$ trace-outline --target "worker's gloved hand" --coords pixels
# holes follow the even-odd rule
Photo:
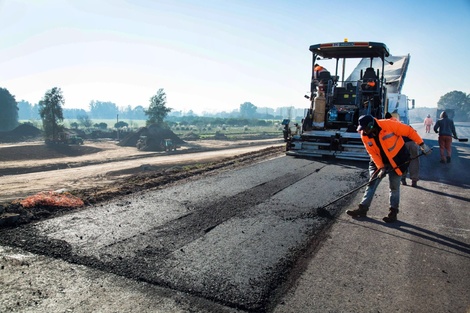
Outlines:
[[[423,153],[423,154],[428,155],[432,152],[432,148],[431,150],[424,142],[420,145],[420,148]]]
[[[386,168],[381,168],[378,173],[378,175],[377,175],[379,179],[380,179],[384,178],[387,174],[386,170],[384,169]]]
[[[452,137],[457,140],[458,140],[458,137],[456,136]]]

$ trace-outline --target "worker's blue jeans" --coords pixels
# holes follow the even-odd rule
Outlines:
[[[389,200],[391,208],[399,209],[400,191],[400,184],[401,176],[397,175],[395,171],[389,166],[386,166],[386,170],[390,172],[387,174],[389,181],[389,187],[390,193]],[[377,188],[379,184],[382,179],[377,179],[367,185],[367,186],[362,199],[361,204],[366,207],[369,208]],[[371,162],[369,166],[369,172],[371,178],[377,169],[375,165]]]

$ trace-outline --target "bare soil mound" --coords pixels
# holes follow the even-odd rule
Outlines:
[[[0,142],[15,142],[38,138],[38,137],[42,136],[42,131],[30,124],[22,124],[10,131],[4,132],[0,132]]]
[[[103,150],[95,147],[76,145],[71,146],[65,145],[45,145],[36,145],[32,146],[30,145],[7,147],[0,148],[0,162],[14,160],[20,161],[25,160],[35,160],[52,159],[68,157],[74,157],[96,153]]]
[[[128,146],[135,147],[138,141],[141,136],[146,136],[149,143],[151,142],[154,143],[155,148],[152,150],[159,151],[160,143],[165,139],[171,139],[174,144],[180,145],[186,143],[169,129],[163,128],[156,125],[151,125],[148,127],[144,127],[140,128],[137,132],[129,134],[120,141],[118,145],[121,146]]]

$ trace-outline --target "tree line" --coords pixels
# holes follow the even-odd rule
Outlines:
[[[59,138],[60,134],[64,131],[64,111],[63,106],[65,102],[61,88],[54,87],[47,91],[44,96],[39,102],[36,109],[38,114],[42,120],[42,124],[46,139],[54,141]],[[2,113],[0,116],[0,131],[8,131],[13,129],[19,125],[19,108],[14,96],[5,88],[0,88],[0,110]],[[151,124],[164,125],[164,119],[171,109],[166,106],[166,95],[163,89],[159,89],[155,95],[151,97],[148,109],[143,110],[146,117],[146,121],[147,125]],[[89,120],[86,113],[82,116],[78,115],[76,118],[86,121]],[[93,102],[89,105],[96,109],[101,107],[99,103]],[[102,107],[109,107],[109,105],[105,105]]]
[[[88,111],[81,109],[75,109],[63,108],[63,113],[64,119],[79,119],[84,116],[95,119],[109,119],[116,118],[118,115],[121,119],[138,120],[146,120],[145,109],[143,106],[138,106],[134,108],[128,106],[124,108],[120,108],[115,104],[111,102],[106,102],[94,100],[90,102]],[[19,111],[18,116],[20,120],[35,120],[40,118],[39,109],[39,104],[32,104],[26,101],[22,100],[17,102]]]
[[[16,101],[14,96],[5,88],[0,88],[0,131],[7,131],[13,129],[19,125],[19,120],[33,120],[42,119],[44,127],[49,132],[54,133],[61,130],[64,119],[77,120],[72,127],[78,127],[79,124],[86,127],[96,126],[104,129],[108,125],[93,125],[91,119],[107,119],[116,118],[122,120],[114,125],[117,128],[128,125],[123,120],[146,120],[147,124],[160,124],[164,127],[168,123],[196,124],[231,125],[257,125],[264,124],[263,120],[270,119],[282,119],[284,116],[276,116],[269,114],[260,114],[257,107],[250,102],[241,103],[238,114],[229,114],[212,117],[199,117],[190,113],[186,115],[178,114],[168,115],[173,110],[167,107],[165,90],[159,89],[155,95],[150,98],[148,109],[142,106],[118,108],[115,103],[92,100],[89,105],[89,112],[82,109],[63,109],[64,99],[61,88],[55,87],[47,91],[41,101],[37,104],[33,105],[26,101]],[[465,121],[470,120],[470,95],[460,91],[452,91],[442,96],[437,103],[438,109],[454,109],[456,121]],[[287,108],[289,117],[293,108]],[[50,128],[52,122],[57,124]]]
[[[10,131],[19,125],[19,119],[37,120],[36,115],[42,120],[42,126],[47,140],[55,140],[65,130],[64,119],[76,119],[78,122],[72,122],[70,126],[75,129],[81,126],[88,128],[93,127],[105,129],[109,126],[105,123],[93,124],[90,115],[96,118],[120,117],[124,119],[146,120],[146,125],[155,124],[161,127],[166,127],[176,125],[224,125],[231,126],[238,125],[263,126],[267,124],[264,120],[259,121],[252,118],[255,114],[257,108],[251,102],[246,102],[240,105],[240,118],[206,118],[193,115],[167,117],[172,109],[167,107],[166,92],[160,88],[155,95],[150,98],[148,109],[140,106],[133,109],[128,107],[121,111],[114,103],[109,102],[91,101],[89,113],[81,109],[63,109],[65,101],[62,91],[59,87],[54,87],[46,92],[43,98],[34,106],[24,101],[16,102],[15,98],[6,88],[0,88],[0,103],[1,117],[0,131]],[[121,120],[114,124],[114,128],[121,128],[129,125]],[[18,112],[25,112],[22,117]]]
[[[60,88],[55,87],[46,92],[43,98],[36,105],[23,100],[17,102],[14,96],[5,88],[0,88],[0,109],[2,113],[1,118],[0,131],[8,131],[18,126],[20,120],[35,121],[40,119],[47,124],[44,128],[48,132],[55,133],[62,130],[60,126],[64,119],[77,121],[71,123],[71,127],[76,128],[80,126],[87,127],[107,128],[106,123],[93,124],[92,119],[112,119],[116,118],[117,122],[114,126],[117,128],[129,125],[121,120],[146,120],[148,124],[159,123],[163,125],[163,121],[173,109],[166,107],[166,95],[163,89],[159,89],[150,99],[148,109],[141,106],[120,108],[114,103],[94,100],[90,102],[88,111],[81,109],[69,109],[63,108],[65,101]],[[268,114],[267,109],[265,114],[259,114],[255,105],[250,102],[244,102],[237,111],[229,113],[224,112],[215,114],[215,119],[206,118],[206,124],[214,120],[219,121],[223,124],[252,125],[251,119],[261,118],[268,119],[277,118],[272,114]],[[176,111],[171,117],[171,123],[186,123],[195,119],[195,123],[202,123],[200,119],[190,110],[186,116]],[[53,121],[56,125],[52,129],[47,128]]]
[[[79,120],[86,116],[91,119],[114,119],[118,117],[122,120],[146,120],[145,109],[143,106],[138,106],[133,109],[130,105],[120,109],[115,103],[107,101],[100,101],[92,100],[89,105],[89,110],[79,109],[73,109],[63,108],[63,113],[64,119],[72,120],[74,119]],[[211,117],[230,118],[268,119],[282,119],[286,116],[295,117],[295,113],[302,114],[304,109],[297,109],[301,112],[293,112],[293,107],[279,108],[281,113],[275,114],[274,112],[270,113],[262,109],[263,113],[259,112],[259,108],[250,102],[241,103],[239,110],[235,110],[230,112],[203,113],[203,116]],[[17,102],[19,111],[18,114],[19,120],[27,120],[32,121],[40,119],[38,104],[32,104],[26,101],[22,100]],[[167,115],[175,117],[192,116],[198,116],[191,110],[185,113],[173,110]],[[281,114],[284,108],[285,115]]]

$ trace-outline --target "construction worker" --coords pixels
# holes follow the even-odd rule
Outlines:
[[[284,141],[286,141],[287,142],[290,137],[290,130],[289,123],[286,123],[284,126],[283,133]]]
[[[330,75],[329,71],[324,67],[318,64],[315,64],[314,66],[313,75],[313,79],[312,81],[315,85],[319,87],[319,91],[322,92],[324,92],[325,87],[324,89],[325,84],[327,84],[327,79],[326,79],[319,77],[324,75],[319,75],[322,73],[327,73],[325,76],[327,76],[329,80]]]
[[[317,80],[319,79],[320,73],[324,72],[328,72],[328,70],[322,66],[318,64],[315,64],[314,67],[314,79]]]
[[[451,150],[452,141],[452,137],[458,139],[456,132],[454,123],[452,119],[450,119],[444,110],[440,115],[440,119],[436,123],[434,127],[434,131],[439,134],[438,141],[439,142],[441,163],[451,163],[451,156],[452,148]],[[445,155],[447,151],[447,156]]]
[[[359,125],[357,129],[361,134],[361,138],[366,149],[371,158],[369,164],[370,182],[367,186],[358,209],[345,211],[347,214],[353,217],[366,217],[374,195],[380,181],[388,174],[390,191],[389,202],[390,203],[389,214],[382,219],[387,223],[396,222],[399,211],[400,181],[404,171],[408,166],[410,158],[402,137],[406,136],[418,144],[423,153],[427,155],[431,153],[431,149],[425,144],[423,140],[413,128],[408,125],[389,119],[376,119],[370,115],[364,115],[359,118]]]
[[[424,118],[425,131],[426,133],[430,133],[431,126],[433,125],[433,121],[429,113],[425,119]]]
[[[367,85],[371,87],[375,87],[376,85],[375,81],[369,81],[368,80]]]

